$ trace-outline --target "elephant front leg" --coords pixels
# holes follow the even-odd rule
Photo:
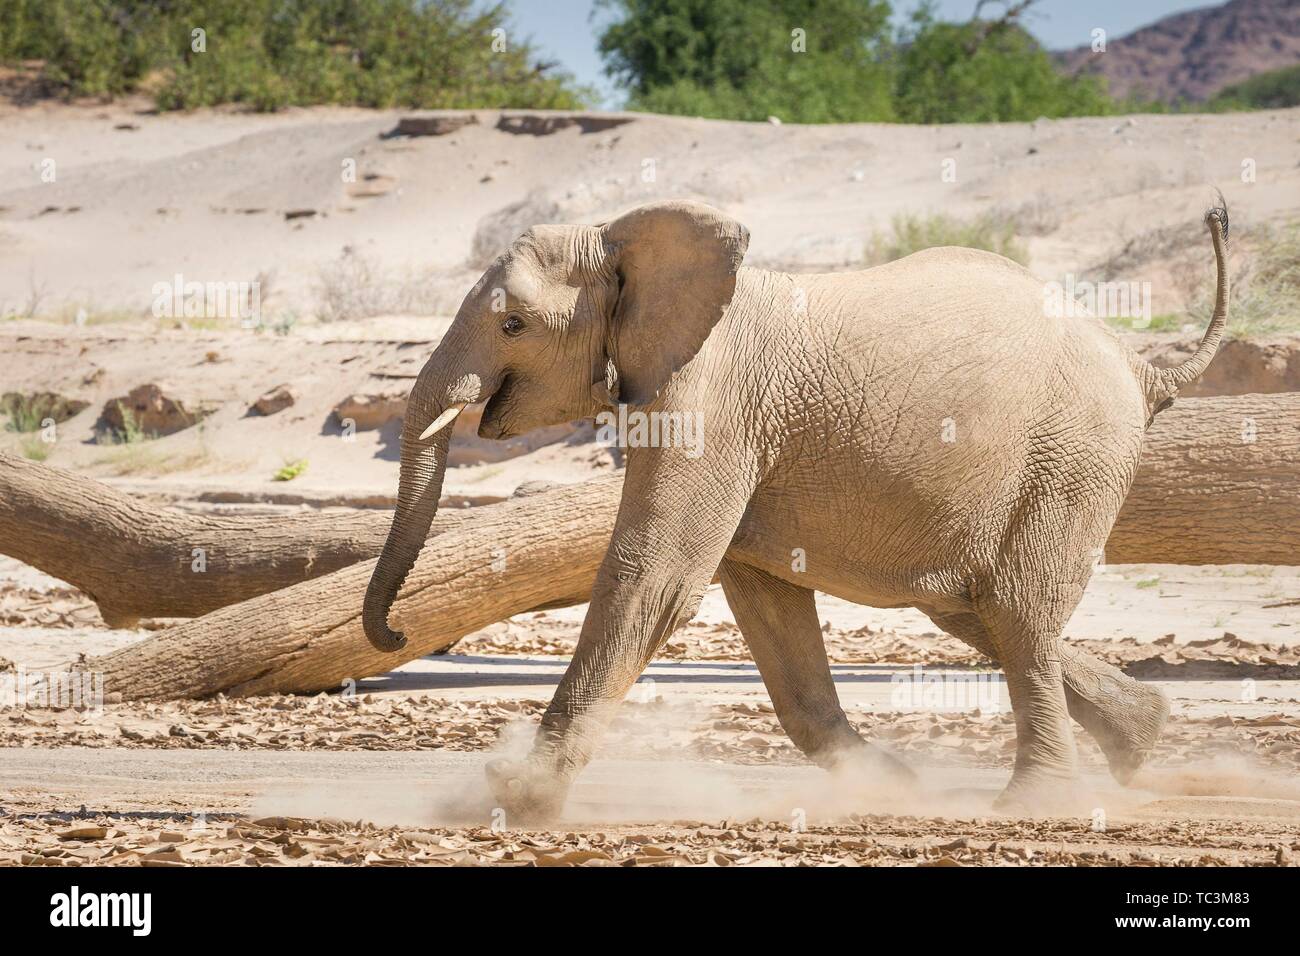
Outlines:
[[[573,780],[591,758],[617,707],[672,631],[693,616],[715,567],[639,567],[622,571],[613,569],[616,559],[602,567],[575,654],[543,718],[530,756],[522,762],[496,761],[488,766],[489,783],[508,816],[527,822],[558,816]]]
[[[654,492],[636,487],[634,473],[629,471],[622,508],[609,549],[598,573],[591,601],[574,655],[541,722],[531,754],[523,761],[496,761],[488,766],[489,784],[508,817],[526,822],[554,818],[561,810],[573,780],[591,758],[616,709],[670,634],[693,616],[743,514],[745,500],[734,493],[729,498],[683,482],[674,486],[676,509],[654,499]]]

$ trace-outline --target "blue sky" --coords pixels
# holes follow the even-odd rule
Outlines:
[[[598,88],[609,108],[618,106],[622,97],[604,75],[595,44],[603,23],[609,20],[609,10],[597,10],[594,21],[591,16],[596,0],[514,0],[509,4],[516,27],[531,38],[546,57],[560,61],[581,82]],[[1034,6],[1024,24],[1048,49],[1059,49],[1088,44],[1092,28],[1103,27],[1112,39],[1174,12],[1216,5],[1200,0],[1044,0]],[[975,0],[939,0],[937,7],[942,19],[967,20],[975,7]],[[901,22],[918,3],[913,0],[894,0],[895,16]],[[1002,7],[992,2],[985,7],[993,15]]]

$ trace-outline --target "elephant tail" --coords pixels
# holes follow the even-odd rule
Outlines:
[[[1160,381],[1170,398],[1176,395],[1179,388],[1193,381],[1203,374],[1218,350],[1226,324],[1228,312],[1229,287],[1226,259],[1226,248],[1229,230],[1228,212],[1221,191],[1219,197],[1220,205],[1212,208],[1205,213],[1204,221],[1211,235],[1217,270],[1216,298],[1214,312],[1208,327],[1196,351],[1187,361],[1175,367],[1156,370]]]

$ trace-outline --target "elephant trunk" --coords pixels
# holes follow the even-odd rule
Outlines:
[[[465,403],[445,400],[434,402],[427,400],[431,394],[446,394],[447,389],[438,390],[419,381],[410,398],[401,436],[400,474],[398,501],[390,530],[365,594],[362,616],[363,630],[372,645],[380,651],[394,652],[406,645],[405,635],[388,627],[388,614],[427,537],[441,495],[454,414]],[[442,427],[430,434],[431,426],[440,422]]]

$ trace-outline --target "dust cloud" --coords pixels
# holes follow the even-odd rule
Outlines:
[[[792,829],[841,822],[855,814],[958,819],[1024,817],[1024,811],[999,812],[993,804],[1009,778],[1008,771],[949,763],[942,766],[913,766],[917,779],[906,783],[859,764],[825,771],[811,765],[770,762],[732,763],[680,757],[684,748],[670,745],[698,732],[700,715],[688,707],[657,708],[624,706],[597,756],[573,784],[560,824],[572,826],[764,820],[789,824]],[[367,821],[378,825],[512,828],[511,822],[490,793],[483,770],[489,759],[524,759],[536,732],[535,720],[518,720],[505,727],[491,752],[446,754],[432,777],[426,765],[372,780],[360,776],[336,781],[303,781],[259,796],[253,808],[256,814]],[[1300,818],[1300,783],[1244,758],[1218,758],[1175,767],[1144,769],[1129,788],[1120,787],[1103,773],[1090,774],[1043,814],[1087,820],[1103,812],[1107,820],[1266,814]]]

